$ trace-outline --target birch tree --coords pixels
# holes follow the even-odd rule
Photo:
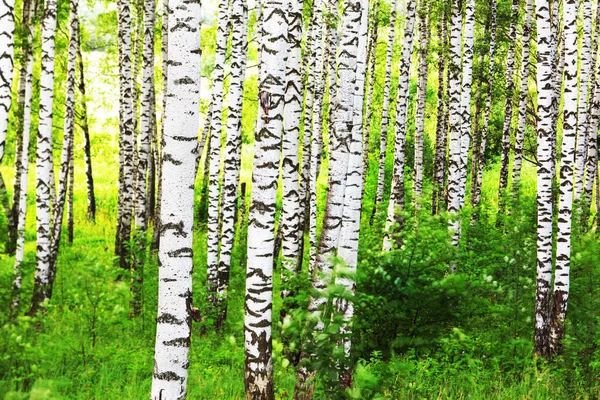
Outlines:
[[[562,351],[562,344],[569,292],[571,246],[571,231],[573,196],[573,185],[575,157],[575,148],[579,127],[577,122],[578,114],[578,90],[577,63],[578,59],[577,0],[569,0],[564,2],[565,85],[564,98],[563,136],[561,151],[560,176],[560,193],[558,213],[558,228],[556,254],[556,264],[554,276],[554,285],[549,337],[549,353],[559,355]]]
[[[41,71],[40,118],[37,137],[36,194],[36,213],[37,241],[36,266],[34,284],[34,292],[30,311],[33,315],[45,300],[49,299],[51,294],[50,281],[50,224],[51,214],[50,203],[51,171],[53,167],[52,148],[52,117],[54,94],[54,58],[57,4],[56,0],[47,0],[45,4],[45,12],[42,24],[42,60]]]
[[[472,165],[476,166],[472,171],[471,204],[475,207],[479,205],[481,196],[481,190],[483,171],[485,164],[485,153],[487,142],[487,137],[489,130],[489,121],[491,114],[493,83],[493,77],[495,61],[496,39],[497,17],[497,5],[496,0],[491,0],[490,4],[491,20],[490,32],[489,55],[486,103],[484,114],[483,126],[480,135],[478,148],[474,148],[474,152],[479,152],[472,157],[478,161]]]
[[[263,16],[261,40],[261,55],[259,75],[259,103],[257,131],[255,138],[255,155],[253,169],[252,193],[247,238],[247,263],[244,331],[245,343],[245,380],[246,398],[259,399],[273,399],[272,320],[274,228],[276,207],[276,195],[278,183],[280,151],[285,85],[285,55],[287,51],[287,37],[288,25],[284,11],[288,5],[284,0],[266,0],[262,7]]]
[[[510,43],[507,57],[506,76],[506,99],[504,116],[504,120],[501,149],[501,161],[500,172],[499,191],[498,195],[499,199],[499,213],[502,213],[504,205],[502,198],[505,190],[508,184],[509,158],[510,152],[510,143],[513,109],[513,95],[515,86],[514,77],[514,59],[516,36],[516,31],[519,18],[519,0],[512,0],[512,6],[511,23],[509,31],[509,37]]]
[[[392,181],[392,189],[388,206],[386,224],[385,228],[387,232],[384,238],[383,245],[383,251],[389,251],[392,247],[392,241],[389,234],[389,231],[394,223],[400,222],[396,216],[397,211],[403,209],[404,205],[404,150],[406,131],[406,118],[408,106],[411,57],[413,44],[416,7],[416,1],[408,1],[407,8],[404,35],[404,39],[400,64],[398,91],[396,107],[396,115],[394,161],[394,165]]]
[[[427,1],[422,0],[419,6],[419,52],[418,50],[419,61],[418,92],[416,106],[414,169],[413,190],[413,199],[417,205],[422,194],[423,176],[423,155],[425,116],[425,110],[427,91],[428,65],[427,59],[428,53],[429,29],[428,11],[430,11]]]
[[[592,51],[591,59],[590,94],[590,100],[589,102],[590,110],[587,114],[586,129],[587,127],[587,138],[586,177],[584,192],[584,212],[589,212],[589,208],[591,204],[593,187],[597,170],[597,162],[598,158],[597,145],[597,137],[598,127],[597,120],[600,113],[600,99],[598,91],[600,76],[597,72],[597,51]],[[600,39],[600,7],[597,7],[597,11],[595,25],[595,32],[591,48],[596,49]]]
[[[546,356],[548,352],[549,315],[550,307],[550,285],[552,270],[552,146],[553,95],[552,52],[551,46],[552,34],[550,24],[549,4],[547,0],[536,0],[537,44],[537,84],[538,92],[537,159],[538,163],[537,172],[537,254],[535,324],[535,354]]]
[[[219,188],[220,174],[220,158],[222,123],[222,114],[225,56],[229,34],[228,15],[228,0],[221,0],[219,4],[217,34],[215,54],[215,67],[213,73],[212,102],[212,110],[210,124],[210,153],[207,153],[209,168],[207,238],[207,275],[209,296],[212,303],[216,304],[216,293],[218,286],[219,236],[219,216],[220,192]]]
[[[148,224],[147,217],[147,191],[148,161],[150,149],[150,141],[155,127],[154,102],[154,38],[155,0],[145,0],[144,5],[144,20],[142,66],[141,108],[140,123],[140,131],[138,148],[137,164],[135,221],[134,219],[136,246],[132,268],[132,280],[131,285],[132,299],[130,304],[132,315],[137,316],[141,311],[141,293],[143,281],[143,270],[145,261],[146,245],[146,236]]]
[[[522,49],[521,86],[519,93],[519,104],[517,129],[516,133],[513,165],[512,180],[513,190],[516,194],[519,191],[523,151],[523,146],[525,131],[527,112],[527,106],[529,75],[529,59],[531,35],[531,24],[532,0],[527,0],[526,5],[526,13],[522,38]]]
[[[191,338],[192,306],[192,246],[196,147],[192,145],[197,141],[200,89],[200,3],[177,0],[171,0],[166,11],[169,21],[168,64],[165,120],[164,125],[162,167],[162,187],[164,192],[161,200],[159,266],[158,311],[151,398],[155,400],[164,399],[185,399],[189,364],[188,357]]]
[[[135,127],[134,98],[132,82],[131,47],[131,19],[130,0],[119,0],[117,6],[118,11],[119,39],[119,157],[119,183],[117,228],[115,246],[115,253],[119,258],[119,264],[122,269],[130,269],[130,255],[129,242],[131,234],[131,224],[134,196],[133,178],[134,174],[134,137]]]
[[[242,133],[242,107],[246,61],[247,33],[247,9],[245,0],[233,0],[232,9],[230,18],[233,26],[232,43],[232,51],[231,80],[229,88],[229,109],[227,125],[227,136],[225,148],[225,154],[222,196],[222,216],[221,241],[217,279],[217,293],[220,304],[216,323],[217,327],[223,326],[226,316],[226,302],[231,262],[231,257],[235,236],[235,214],[237,202],[241,159]]]
[[[4,154],[4,149],[8,124],[9,111],[11,106],[12,86],[12,79],[14,63],[14,0],[5,0],[0,3],[0,162]]]

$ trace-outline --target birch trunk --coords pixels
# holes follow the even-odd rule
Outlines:
[[[520,184],[522,161],[522,155],[525,132],[527,112],[527,106],[529,75],[529,61],[531,34],[531,26],[532,0],[527,0],[526,5],[526,15],[523,30],[522,48],[521,85],[519,95],[519,105],[517,129],[515,143],[512,178],[513,190],[514,194],[518,194],[520,188]]]
[[[597,120],[600,113],[600,100],[598,91],[600,76],[597,72],[597,52],[594,50],[591,56],[591,74],[590,79],[591,85],[589,106],[590,110],[587,114],[586,128],[587,130],[587,155],[585,169],[586,167],[586,177],[584,193],[584,212],[589,214],[589,209],[591,205],[593,192],[593,186],[596,174],[598,157],[597,148],[597,133],[598,131]],[[595,32],[592,44],[592,49],[597,49],[598,44],[600,41],[600,7],[597,7],[597,11],[595,25]],[[585,222],[587,225],[587,218]]]
[[[36,225],[37,229],[36,264],[33,293],[30,314],[35,314],[45,301],[51,297],[50,276],[50,261],[51,257],[50,228],[51,211],[50,202],[51,171],[53,167],[52,146],[52,117],[54,94],[54,60],[57,2],[53,0],[47,0],[45,4],[45,12],[42,24],[42,48],[41,83],[39,116],[40,118],[37,136],[36,171]],[[70,54],[73,49],[69,49]]]
[[[200,3],[171,0],[167,12],[169,23],[168,61],[166,103],[163,140],[162,175],[161,185],[164,193],[161,199],[159,266],[158,311],[151,399],[155,400],[166,399],[185,399],[189,364],[188,357],[191,338],[192,306],[192,257],[194,191],[196,148],[193,144],[197,142],[200,92]]]
[[[392,189],[388,206],[386,224],[386,232],[383,242],[383,251],[389,251],[392,247],[392,240],[390,236],[390,230],[394,223],[401,223],[400,219],[397,216],[397,211],[404,209],[404,161],[405,155],[404,150],[406,131],[406,118],[408,106],[409,94],[410,69],[414,35],[414,31],[416,8],[416,1],[410,0],[407,5],[406,19],[404,33],[404,40],[400,64],[398,91],[396,107],[395,145],[394,156],[394,165],[392,181]]]
[[[222,216],[221,243],[217,279],[217,292],[219,305],[216,325],[219,329],[226,321],[227,303],[227,293],[231,263],[231,258],[235,236],[235,214],[237,201],[241,160],[242,132],[242,108],[246,59],[247,35],[247,8],[245,0],[234,0],[232,5],[231,20],[233,28],[232,49],[231,79],[228,98],[229,106],[223,180],[222,199]]]
[[[500,174],[498,198],[499,198],[499,214],[502,214],[504,209],[504,203],[503,199],[505,190],[508,184],[508,180],[509,162],[513,108],[513,97],[515,85],[514,78],[514,60],[516,37],[516,28],[519,21],[519,0],[513,0],[512,5],[511,26],[510,24],[509,37],[510,43],[507,57],[506,78],[506,102],[505,107],[501,149],[501,159]]]
[[[218,14],[218,23],[215,56],[215,67],[213,73],[212,102],[212,109],[210,127],[210,151],[207,155],[209,159],[208,213],[207,226],[207,273],[209,300],[215,306],[217,301],[216,295],[218,288],[219,240],[220,171],[222,124],[222,108],[224,92],[224,72],[225,58],[229,33],[228,16],[228,0],[220,0]]]
[[[7,130],[8,128],[8,118],[11,105],[12,91],[12,79],[14,63],[14,0],[5,0],[0,3],[0,162],[3,157]]]
[[[552,36],[548,0],[536,0],[537,44],[537,58],[538,118],[537,132],[538,142],[537,147],[538,173],[537,184],[537,264],[535,330],[535,354],[544,356],[548,355],[549,314],[550,310],[550,285],[552,270],[552,168],[553,106],[553,84],[551,40]]]
[[[261,57],[259,75],[259,105],[253,174],[252,195],[247,236],[247,264],[245,310],[245,387],[247,399],[272,399],[274,395],[272,349],[272,318],[274,229],[278,180],[285,85],[285,56],[287,52],[287,36],[288,26],[285,13],[281,12],[288,6],[285,0],[266,0],[262,6],[263,18],[261,40]]]

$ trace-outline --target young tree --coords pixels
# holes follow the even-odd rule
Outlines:
[[[565,79],[563,134],[560,169],[560,194],[558,214],[558,228],[556,254],[556,265],[554,279],[554,290],[551,308],[551,316],[549,338],[549,354],[560,354],[562,350],[562,344],[569,292],[571,244],[571,233],[575,147],[578,129],[577,119],[578,113],[578,106],[577,102],[578,94],[577,63],[578,59],[577,4],[576,0],[569,0],[564,3],[564,13]]]
[[[8,116],[11,105],[12,87],[12,79],[14,63],[14,0],[5,0],[0,3],[0,161],[2,160],[4,153],[5,140],[8,127]]]
[[[529,59],[531,36],[531,26],[532,0],[527,0],[526,5],[526,15],[523,29],[522,42],[522,51],[521,82],[521,86],[519,94],[519,100],[518,119],[515,143],[512,179],[513,191],[517,195],[520,187],[520,181],[522,161],[522,155],[527,113],[527,106],[529,75]]]
[[[403,209],[404,205],[404,150],[406,131],[406,118],[408,106],[409,94],[410,69],[414,35],[414,29],[416,9],[416,1],[408,1],[407,6],[404,34],[404,40],[400,64],[398,90],[396,108],[396,114],[394,163],[392,183],[392,189],[388,206],[386,224],[386,234],[383,241],[383,251],[389,251],[392,247],[392,242],[389,231],[394,223],[401,223],[397,217],[397,211]]]
[[[497,5],[496,0],[491,0],[490,5],[491,20],[489,50],[489,58],[487,86],[486,106],[484,114],[483,126],[480,135],[478,147],[473,150],[478,153],[473,155],[473,159],[476,159],[476,163],[473,164],[475,168],[471,171],[472,175],[471,204],[475,207],[479,205],[481,194],[481,190],[483,171],[485,163],[485,152],[487,141],[487,136],[489,129],[489,121],[491,112],[493,85],[493,79],[495,59],[496,36],[497,20]]]
[[[50,228],[51,211],[50,206],[51,169],[53,168],[52,143],[52,117],[54,94],[54,60],[57,2],[53,0],[47,0],[45,4],[45,12],[42,24],[42,54],[40,108],[40,119],[37,137],[36,194],[36,212],[37,242],[36,265],[34,287],[30,313],[35,314],[45,300],[49,299],[51,291],[50,285],[50,261],[51,257]]]
[[[424,142],[425,112],[427,89],[428,67],[427,57],[428,53],[429,29],[429,20],[428,15],[431,9],[426,0],[422,0],[419,6],[419,51],[418,49],[419,61],[418,92],[416,105],[415,140],[413,191],[413,199],[418,207],[420,197],[422,196],[423,175],[423,148]]]
[[[590,0],[585,0],[581,2],[583,10],[583,27],[580,56],[579,87],[578,106],[576,127],[576,147],[574,172],[575,176],[574,197],[576,201],[580,201],[584,188],[585,164],[587,146],[586,141],[586,124],[588,108],[588,98],[589,80],[591,64],[590,56],[592,52],[591,46],[592,32],[592,13],[591,9],[592,3]],[[566,29],[566,20],[565,22],[565,31]]]
[[[442,16],[438,21],[438,89],[437,98],[438,106],[436,128],[436,140],[434,162],[434,169],[432,199],[432,215],[435,215],[441,207],[444,201],[444,186],[446,167],[447,139],[448,127],[447,123],[448,117],[448,111],[447,98],[445,95],[447,80],[445,79],[447,70],[446,71],[447,33],[447,12],[445,4],[442,7]]]
[[[553,94],[552,51],[551,46],[552,34],[550,23],[549,5],[548,0],[536,0],[537,44],[537,86],[538,90],[537,159],[538,163],[537,172],[537,265],[535,323],[535,354],[544,356],[548,355],[549,314],[550,308],[550,285],[552,274],[552,145],[552,126],[553,114],[552,110]]]
[[[509,37],[510,43],[507,57],[506,76],[506,98],[503,131],[502,135],[500,176],[499,185],[499,214],[503,212],[504,206],[503,195],[508,183],[510,143],[513,109],[513,97],[515,85],[514,76],[514,69],[516,34],[517,25],[519,21],[519,0],[512,0],[512,6],[511,23],[509,31]]]
[[[118,11],[119,43],[119,164],[118,214],[115,247],[115,255],[119,257],[119,266],[124,269],[130,269],[130,253],[129,244],[131,233],[131,225],[134,191],[134,141],[135,129],[134,98],[132,77],[131,48],[131,21],[130,0],[119,0],[117,6]]]
[[[188,356],[191,338],[192,306],[192,249],[195,169],[196,161],[196,146],[191,145],[197,142],[200,88],[200,3],[177,0],[171,0],[167,12],[169,23],[168,62],[166,104],[163,141],[162,172],[162,187],[164,191],[161,201],[159,267],[158,311],[151,399],[155,400],[185,398],[189,363]]]
[[[386,63],[382,111],[381,117],[380,142],[378,172],[377,188],[375,201],[372,213],[373,217],[376,212],[377,205],[382,202],[384,193],[386,157],[387,149],[387,142],[389,119],[389,103],[391,80],[393,50],[395,38],[396,12],[397,4],[397,0],[392,0],[392,7],[390,17],[389,35],[387,44]]]
[[[220,170],[222,122],[222,108],[224,92],[224,72],[225,58],[229,33],[228,14],[228,0],[221,0],[219,4],[215,62],[215,67],[213,72],[212,103],[212,109],[210,125],[210,153],[207,153],[209,168],[207,239],[207,274],[209,297],[211,303],[216,304],[216,295],[218,284],[219,240]]]
[[[256,399],[273,399],[272,325],[272,312],[274,229],[279,168],[280,150],[285,86],[285,56],[287,52],[287,26],[286,14],[282,12],[287,3],[280,0],[268,0],[263,3],[263,17],[261,41],[261,55],[259,75],[259,96],[258,125],[255,140],[255,156],[253,170],[252,195],[247,238],[247,262],[245,312],[245,381],[246,397]]]
[[[247,35],[247,9],[245,0],[233,0],[231,15],[231,20],[233,28],[232,41],[232,53],[231,80],[229,88],[229,107],[225,153],[221,218],[222,222],[219,261],[217,279],[218,284],[217,291],[219,305],[216,323],[217,327],[221,327],[225,322],[227,306],[226,302],[231,262],[231,257],[235,236],[235,216],[237,201],[241,161],[242,131],[242,108],[246,59]]]
[[[141,311],[141,295],[143,280],[143,270],[145,261],[146,245],[146,236],[148,223],[147,218],[147,187],[148,163],[150,148],[150,138],[152,137],[156,121],[154,113],[154,40],[155,0],[144,0],[144,7],[143,66],[141,101],[140,134],[137,156],[137,176],[135,218],[135,231],[136,248],[134,254],[134,261],[132,265],[132,276],[131,289],[132,293],[131,310],[133,316],[138,316]]]
[[[78,37],[77,57],[78,79],[78,88],[81,95],[81,110],[79,115],[81,128],[83,133],[84,145],[84,156],[87,192],[87,219],[94,222],[96,213],[96,201],[94,189],[94,183],[92,169],[91,144],[89,130],[85,81],[84,76],[84,70],[83,57],[81,49],[82,36],[81,33],[81,28],[79,28]]]

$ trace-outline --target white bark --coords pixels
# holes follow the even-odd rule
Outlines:
[[[161,224],[159,258],[158,314],[151,399],[156,400],[163,399],[185,399],[189,364],[188,357],[191,336],[192,288],[192,247],[196,146],[199,121],[200,75],[200,4],[196,2],[187,2],[180,0],[170,0],[168,11],[169,29],[168,57],[169,61],[163,141],[162,173]]]
[[[0,3],[0,161],[2,160],[4,153],[5,142],[8,125],[8,118],[11,105],[12,87],[12,81],[14,62],[14,0],[2,0]]]

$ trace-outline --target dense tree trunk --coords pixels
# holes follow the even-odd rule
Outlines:
[[[385,71],[382,112],[381,116],[380,139],[378,174],[376,195],[372,213],[372,217],[375,215],[377,207],[383,200],[385,181],[385,174],[388,130],[389,120],[389,111],[391,79],[393,53],[393,49],[395,38],[395,30],[397,9],[397,0],[392,0],[392,6],[390,18],[389,37],[388,37],[386,58]]]
[[[418,92],[416,106],[414,169],[413,188],[413,200],[418,207],[421,195],[422,197],[423,175],[423,155],[425,119],[425,110],[427,94],[428,62],[427,63],[429,34],[429,21],[428,14],[431,9],[426,0],[422,0],[419,7],[419,61]]]
[[[491,0],[490,6],[491,12],[490,37],[489,48],[489,58],[487,82],[487,89],[486,102],[484,114],[483,125],[480,134],[478,146],[474,148],[474,152],[473,157],[478,159],[474,169],[471,171],[472,175],[471,204],[475,207],[479,206],[481,195],[481,190],[483,171],[485,164],[485,154],[487,142],[487,137],[489,130],[489,122],[491,114],[492,102],[494,70],[496,45],[497,11],[497,5],[496,0]]]
[[[558,215],[558,226],[553,298],[551,309],[551,315],[549,341],[549,354],[562,354],[562,345],[569,292],[570,274],[571,240],[571,230],[573,195],[573,180],[576,148],[575,148],[578,131],[583,125],[577,123],[578,113],[577,92],[578,80],[577,72],[578,50],[577,17],[577,0],[566,0],[564,6],[565,83],[564,104],[560,172],[560,193]]]
[[[37,137],[36,170],[36,225],[37,229],[36,264],[33,294],[30,313],[35,314],[45,300],[49,299],[51,294],[50,281],[50,262],[51,258],[50,227],[51,212],[50,201],[51,171],[53,167],[52,142],[52,116],[54,96],[54,78],[55,34],[57,22],[57,5],[56,0],[47,0],[45,4],[45,13],[42,23],[42,49],[41,86],[39,115],[40,119]],[[76,13],[71,17],[76,20]]]
[[[83,58],[81,49],[82,43],[81,28],[79,28],[78,39],[77,57],[78,63],[78,88],[81,94],[81,105],[80,124],[83,132],[84,146],[84,155],[87,195],[87,219],[94,222],[96,213],[96,201],[94,189],[94,183],[92,170],[91,145],[88,120],[86,92],[84,74]]]
[[[222,124],[222,108],[224,93],[224,71],[227,43],[229,34],[228,15],[228,0],[220,0],[218,14],[218,23],[216,44],[215,67],[212,75],[213,81],[211,105],[212,109],[210,125],[210,152],[206,154],[209,158],[208,203],[207,238],[207,273],[209,300],[215,306],[217,301],[216,296],[218,285],[219,242],[220,192],[220,171]]]
[[[242,131],[242,108],[246,59],[247,31],[247,8],[245,0],[233,0],[232,12],[230,17],[233,26],[231,80],[229,88],[229,107],[223,179],[223,185],[221,218],[222,222],[219,262],[217,280],[217,292],[219,305],[216,324],[219,329],[224,323],[226,318],[227,304],[227,292],[229,284],[229,278],[231,263],[231,258],[235,236],[235,214],[237,201],[241,161]]]
[[[8,128],[8,118],[11,105],[12,89],[12,81],[14,62],[14,0],[5,0],[0,3],[0,161],[3,159],[6,136]]]
[[[280,11],[286,6],[286,2],[278,0],[266,0],[263,5],[263,19],[261,41],[261,57],[259,75],[259,103],[257,132],[255,142],[255,154],[253,170],[252,196],[247,237],[247,264],[245,310],[245,387],[247,399],[272,399],[274,395],[272,349],[272,314],[274,229],[276,208],[276,196],[278,183],[280,152],[285,85],[285,64],[282,60],[287,52],[287,40],[286,35],[288,28],[286,15]]]
[[[194,213],[194,192],[196,149],[192,144],[197,141],[200,91],[200,3],[171,0],[166,13],[170,22],[169,27],[167,87],[163,142],[162,171],[162,187],[164,193],[161,199],[159,265],[158,311],[151,399],[155,400],[166,399],[185,399],[189,364],[188,357],[191,338],[192,308],[192,248]]]
[[[537,267],[535,320],[535,354],[544,356],[548,355],[549,314],[550,308],[550,283],[552,275],[552,166],[552,129],[553,112],[552,108],[553,96],[552,52],[551,45],[552,34],[550,24],[549,4],[547,0],[536,0],[537,42],[537,82],[538,94],[537,157],[538,164],[537,173]]]
[[[117,6],[118,10],[119,34],[119,88],[120,92],[119,109],[119,180],[117,228],[115,246],[115,255],[119,257],[119,266],[124,269],[130,269],[130,251],[129,244],[131,233],[131,222],[133,210],[134,182],[134,146],[135,124],[134,103],[135,99],[132,86],[131,37],[131,21],[130,0],[119,0]]]
[[[23,93],[19,92],[20,102],[22,97],[23,117],[21,147],[17,146],[18,149],[14,191],[16,197],[13,201],[13,219],[16,230],[14,237],[16,241],[16,251],[14,269],[12,308],[15,312],[19,310],[22,278],[22,265],[24,254],[28,176],[29,170],[29,155],[31,123],[31,115],[33,84],[33,65],[34,61],[32,48],[33,38],[33,27],[29,25],[31,15],[34,5],[28,2],[23,13],[25,22],[26,36],[23,51],[25,59],[21,69],[21,81],[23,85]]]
[[[146,253],[146,236],[148,224],[147,215],[147,185],[148,163],[150,148],[150,141],[153,134],[155,124],[154,105],[154,38],[155,0],[145,0],[144,8],[143,63],[141,100],[140,133],[137,155],[137,175],[135,221],[135,247],[131,275],[131,289],[132,295],[130,306],[132,316],[138,316],[141,312],[143,275]]]
[[[392,239],[389,232],[394,223],[401,223],[396,212],[404,208],[404,169],[406,125],[406,119],[408,107],[411,58],[413,45],[416,8],[416,1],[408,1],[407,8],[404,35],[404,41],[401,55],[396,110],[394,164],[392,182],[392,188],[388,205],[386,224],[386,233],[383,242],[383,250],[387,251],[392,249]]]
[[[592,13],[591,8],[592,4],[591,0],[585,0],[580,3],[583,9],[583,28],[580,55],[579,60],[580,64],[579,83],[578,110],[576,116],[576,147],[574,173],[575,177],[574,194],[575,201],[580,201],[584,188],[585,162],[587,146],[586,141],[586,124],[588,108],[588,104],[589,80],[591,64],[590,55],[592,52],[591,44],[592,34]],[[578,210],[581,211],[581,204],[579,204]],[[565,21],[565,30],[567,29]],[[574,86],[577,87],[577,81]],[[565,81],[565,85],[569,84]],[[577,58],[574,63],[577,63]]]
[[[519,93],[519,101],[517,129],[515,137],[515,144],[513,165],[512,180],[513,190],[514,194],[518,194],[520,187],[521,170],[523,155],[523,145],[525,134],[527,111],[527,106],[529,75],[529,70],[530,66],[529,61],[531,34],[531,28],[532,0],[527,0],[526,5],[526,13],[522,38],[521,86]]]
[[[432,196],[432,215],[435,215],[442,207],[444,200],[444,186],[446,166],[447,140],[447,134],[448,130],[447,121],[448,114],[447,109],[447,99],[445,95],[446,85],[446,72],[447,32],[447,12],[444,6],[443,15],[438,22],[438,34],[439,38],[438,51],[438,81],[437,104],[436,140],[434,162],[434,170]]]
[[[504,210],[504,191],[507,187],[508,183],[509,159],[510,152],[512,119],[513,113],[513,97],[515,85],[514,76],[514,57],[516,45],[516,31],[519,20],[519,0],[512,0],[512,6],[511,23],[509,31],[509,37],[510,43],[507,57],[506,74],[506,99],[504,115],[504,121],[502,137],[500,174],[498,195],[499,199],[498,205],[499,209],[499,214],[502,214]]]

